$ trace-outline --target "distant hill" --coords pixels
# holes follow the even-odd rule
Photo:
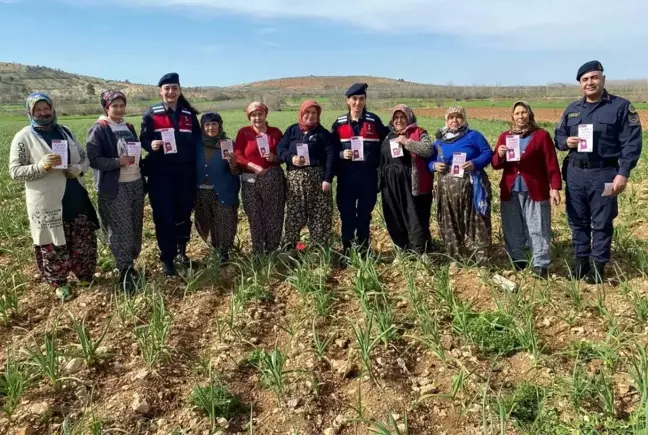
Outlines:
[[[333,89],[346,89],[353,83],[367,83],[370,89],[377,88],[387,88],[400,87],[404,88],[434,86],[436,85],[426,85],[401,79],[394,79],[381,77],[365,76],[304,76],[302,77],[293,77],[267,80],[232,86],[231,88],[250,88],[278,89],[294,91],[328,90]]]
[[[154,86],[134,84],[127,81],[110,80],[76,74],[41,66],[32,66],[15,63],[0,62],[0,95],[9,99],[15,96],[19,99],[32,92],[42,91],[55,96],[82,95],[89,95],[89,84],[97,94],[103,90],[111,88],[121,89],[129,93],[136,93],[156,90]]]

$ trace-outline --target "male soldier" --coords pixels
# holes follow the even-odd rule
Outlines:
[[[597,61],[590,61],[580,67],[576,77],[584,97],[570,104],[563,114],[555,131],[555,141],[557,149],[569,152],[563,163],[563,177],[566,182],[566,200],[568,221],[572,232],[572,242],[574,254],[574,263],[570,274],[572,279],[583,279],[590,284],[603,283],[605,264],[609,262],[614,220],[618,213],[617,196],[624,191],[631,171],[636,165],[642,150],[642,131],[639,117],[634,107],[628,100],[608,93],[605,89],[605,78],[602,65]],[[603,196],[605,186],[608,182],[611,186],[611,194]]]

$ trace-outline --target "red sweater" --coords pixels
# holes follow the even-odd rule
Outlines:
[[[248,172],[253,172],[246,166],[251,162],[265,169],[273,166],[277,166],[280,164],[268,162],[265,158],[261,156],[257,147],[256,138],[257,134],[252,126],[246,126],[239,130],[235,141],[234,150],[237,162],[240,165]],[[280,129],[273,127],[267,127],[267,132],[268,140],[271,153],[276,154],[276,147],[283,135]]]
[[[533,133],[525,150],[522,154],[519,162],[507,162],[505,157],[500,157],[497,151],[498,146],[506,144],[505,136],[513,133],[507,131],[502,133],[497,142],[492,159],[492,165],[495,170],[503,169],[503,174],[500,183],[500,199],[505,202],[510,198],[517,175],[521,175],[527,187],[529,197],[534,201],[549,200],[549,189],[561,190],[562,184],[561,173],[553,141],[548,132],[543,129],[538,129]]]

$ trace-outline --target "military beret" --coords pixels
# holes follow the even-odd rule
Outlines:
[[[584,63],[578,70],[576,78],[577,81],[580,81],[581,77],[585,74],[594,71],[599,71],[603,72],[603,68],[600,62],[595,60]]]
[[[349,87],[345,93],[345,96],[348,97],[355,95],[366,95],[366,89],[368,88],[368,84],[364,83],[355,83]]]
[[[166,84],[178,84],[179,86],[179,76],[177,73],[173,72],[172,73],[168,73],[162,76],[158,82],[158,86],[160,87]]]

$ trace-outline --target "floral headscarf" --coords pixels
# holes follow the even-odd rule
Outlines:
[[[411,109],[407,105],[403,104],[398,104],[392,109],[392,113],[391,120],[389,126],[391,130],[395,133],[399,134],[416,127],[417,125],[417,120],[415,115]],[[396,131],[393,121],[394,115],[399,111],[405,114],[407,118],[407,125],[404,129],[400,131]]]
[[[321,106],[315,101],[311,100],[305,100],[301,105],[299,111],[299,126],[302,131],[310,131],[319,125],[320,121],[321,110]],[[312,107],[316,108],[317,115],[317,120],[314,122],[307,123],[303,121],[303,116],[306,110]]]
[[[258,101],[253,101],[247,106],[246,110],[246,114],[249,120],[251,112],[253,112],[259,110],[265,113],[266,117],[268,114],[269,110],[267,106],[263,103]]]
[[[469,128],[467,120],[466,112],[464,108],[460,106],[451,106],[446,110],[445,117],[446,123],[451,114],[459,114],[463,118],[463,122],[458,128],[454,129],[449,128],[447,125],[440,129],[436,133],[436,138],[442,140],[446,142],[454,142],[458,140],[465,135]]]
[[[53,103],[49,96],[44,93],[31,93],[26,100],[26,109],[32,128],[49,129],[47,130],[54,128],[57,124],[57,118]],[[33,114],[34,106],[41,101],[45,101],[49,105],[52,110],[52,116],[48,117],[35,117]]]
[[[511,110],[511,133],[519,135],[522,137],[526,137],[539,128],[536,124],[534,114],[530,106],[526,101],[521,100],[514,103]],[[528,111],[529,115],[529,120],[527,124],[522,127],[518,127],[515,122],[513,118],[513,114],[517,106],[522,106]]]
[[[111,104],[117,99],[122,98],[126,105],[127,101],[126,95],[122,91],[116,90],[107,90],[102,93],[100,97],[100,102],[103,108],[106,112]]]

